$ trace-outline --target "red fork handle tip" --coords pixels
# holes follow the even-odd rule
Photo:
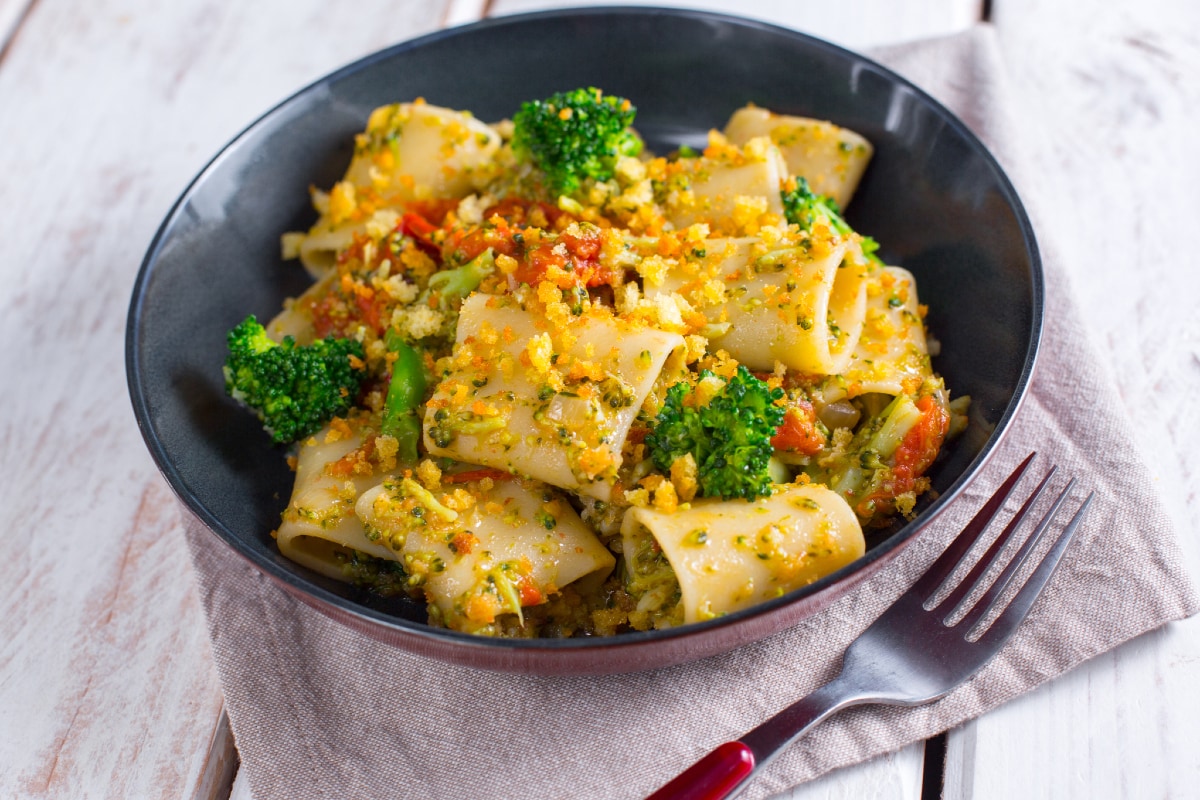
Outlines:
[[[727,797],[747,779],[755,767],[755,757],[749,747],[740,741],[730,741],[717,747],[667,784],[649,796],[646,800],[721,800]]]

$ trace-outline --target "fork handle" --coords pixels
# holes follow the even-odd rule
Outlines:
[[[840,676],[786,708],[739,739],[719,745],[645,800],[724,800],[732,797],[743,788],[754,771],[769,762],[781,749],[833,713],[844,707],[870,701],[867,697],[846,684]]]
[[[721,800],[728,797],[750,776],[756,765],[754,754],[748,746],[740,741],[731,741],[720,745],[654,793],[646,800]]]

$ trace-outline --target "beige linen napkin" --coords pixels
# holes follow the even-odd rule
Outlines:
[[[442,664],[390,648],[343,627],[293,599],[200,528],[187,531],[232,726],[255,798],[639,798],[713,747],[740,734],[834,676],[845,646],[910,584],[1021,457],[1035,448],[1098,493],[1091,516],[1043,599],[1006,649],[976,678],[936,704],[914,709],[863,707],[832,717],[779,757],[746,791],[746,798],[764,798],[837,767],[867,759],[961,724],[1139,634],[1196,612],[1200,606],[1187,578],[1169,519],[1134,448],[1131,426],[1075,312],[1052,231],[1039,227],[1047,278],[1046,329],[1041,358],[1027,401],[993,460],[973,486],[888,568],[816,616],[766,641],[697,663],[631,675],[557,678],[496,674]],[[984,26],[964,35],[889,49],[881,59],[934,94],[967,122],[989,145],[1037,209],[1013,149],[1017,129],[1003,98],[1002,71],[991,31]]]

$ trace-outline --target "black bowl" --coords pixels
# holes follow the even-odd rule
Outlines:
[[[1017,409],[1032,371],[1042,322],[1042,274],[1033,232],[1013,187],[984,146],[951,113],[904,79],[861,56],[804,35],[768,25],[709,13],[654,9],[591,9],[503,18],[424,37],[367,57],[303,89],[245,129],[199,174],[172,209],[150,246],[134,287],[127,329],[127,376],[137,420],[153,457],[184,506],[190,523],[212,531],[212,547],[228,546],[304,601],[370,636],[445,660],[488,668],[539,673],[603,673],[657,667],[714,654],[769,635],[813,613],[883,566],[957,495],[984,463]],[[291,491],[292,474],[253,418],[225,396],[221,374],[226,331],[250,313],[267,318],[309,282],[300,266],[279,260],[279,235],[313,223],[307,187],[333,185],[349,163],[353,139],[375,106],[422,96],[435,104],[470,110],[486,121],[510,116],[521,101],[589,84],[633,99],[639,109],[637,127],[652,147],[662,153],[681,144],[703,145],[707,131],[748,101],[781,112],[828,119],[864,134],[877,152],[848,214],[851,224],[881,241],[884,260],[910,268],[930,309],[927,324],[944,345],[936,366],[956,395],[972,395],[974,423],[930,473],[938,499],[926,502],[915,522],[871,539],[865,558],[803,590],[720,619],[679,629],[601,638],[536,641],[488,640],[427,626],[422,609],[406,601],[387,607],[366,605],[352,588],[321,577],[282,557],[270,536]]]

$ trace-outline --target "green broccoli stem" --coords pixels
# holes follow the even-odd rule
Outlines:
[[[399,443],[398,458],[404,463],[415,463],[418,458],[418,443],[421,438],[421,422],[416,412],[425,395],[426,383],[423,361],[420,354],[390,328],[385,337],[385,343],[390,351],[398,356],[392,364],[392,374],[384,407],[381,432],[397,439]]]
[[[899,394],[878,415],[865,424],[852,445],[845,468],[834,476],[830,487],[850,501],[852,506],[856,506],[870,488],[877,471],[887,468],[896,451],[913,427],[920,421],[921,413],[911,398],[905,394]]]
[[[899,394],[883,411],[884,422],[871,437],[867,445],[868,449],[874,451],[882,459],[890,459],[908,434],[921,418],[921,413],[911,398],[906,394]]]
[[[426,291],[418,302],[426,301],[431,294],[436,292],[442,306],[450,301],[463,299],[476,290],[482,281],[495,270],[495,262],[492,247],[482,252],[469,262],[457,268],[437,272],[429,278]]]

